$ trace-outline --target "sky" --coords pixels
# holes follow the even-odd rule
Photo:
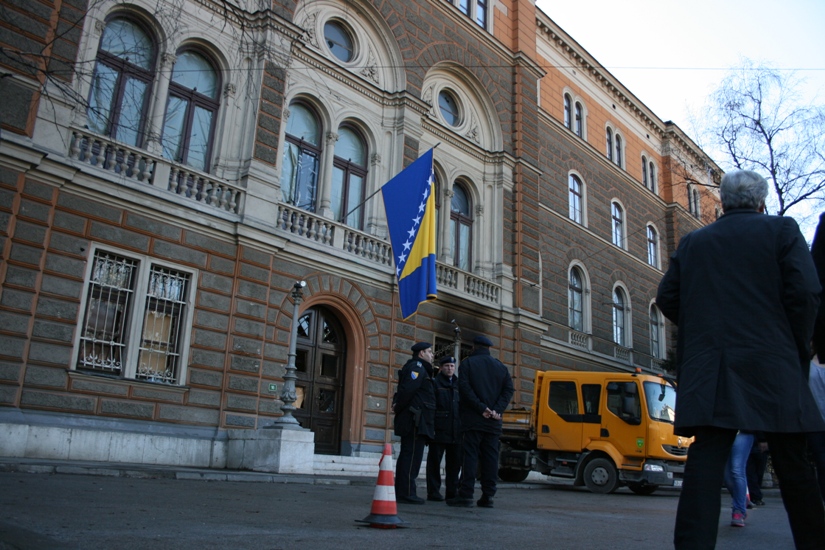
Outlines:
[[[699,117],[708,97],[732,67],[740,66],[743,57],[782,70],[796,70],[796,76],[807,80],[801,91],[803,102],[825,104],[825,0],[537,0],[537,5],[662,120],[674,122],[691,137],[696,135],[690,114]],[[706,151],[725,169],[725,162],[713,151]],[[811,228],[802,228],[806,235],[812,232]]]

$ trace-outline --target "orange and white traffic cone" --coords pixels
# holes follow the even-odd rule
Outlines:
[[[379,465],[379,472],[370,514],[364,520],[356,520],[362,523],[366,523],[371,527],[377,528],[392,529],[399,527],[404,527],[408,525],[398,517],[394,483],[394,471],[391,445],[387,442]]]

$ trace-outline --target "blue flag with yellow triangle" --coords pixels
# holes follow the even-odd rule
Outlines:
[[[417,311],[419,303],[437,298],[436,277],[436,211],[434,191],[435,185],[432,148],[382,187],[382,193],[398,280],[400,304],[403,318],[407,319]]]

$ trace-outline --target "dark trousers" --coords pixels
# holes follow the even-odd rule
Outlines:
[[[675,549],[713,549],[716,543],[721,505],[721,490],[725,466],[737,430],[701,426],[697,431],[695,440],[689,448],[682,489],[678,505],[674,535]],[[807,460],[805,434],[765,433],[780,485],[780,490],[797,549],[820,549],[825,538],[825,509],[817,487],[813,470]]]
[[[751,501],[759,501],[763,500],[762,485],[763,478],[766,470],[768,458],[768,452],[759,450],[759,444],[755,443],[754,448],[749,456],[746,470],[747,480]]]
[[[458,496],[462,498],[472,498],[477,472],[480,468],[480,480],[483,496],[491,498],[496,494],[496,483],[498,471],[499,447],[499,434],[474,430],[463,432],[463,442],[462,447],[463,457],[460,486]]]
[[[446,498],[452,498],[456,496],[459,482],[459,475],[462,464],[462,451],[461,444],[448,444],[432,442],[429,445],[426,470],[427,476],[427,491],[428,495],[434,495],[440,493],[441,483],[441,475],[440,470],[442,458],[446,455],[445,464],[445,478]]]
[[[396,465],[395,484],[395,488],[396,496],[402,497],[417,496],[416,491],[416,481],[420,470],[426,438],[412,434],[401,437],[399,454]]]
[[[821,496],[825,501],[825,432],[808,433],[808,441],[809,447],[814,464],[816,468],[816,473]]]

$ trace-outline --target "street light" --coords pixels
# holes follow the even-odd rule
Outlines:
[[[295,362],[296,356],[296,345],[299,317],[299,306],[303,299],[302,290],[306,286],[306,282],[302,280],[294,283],[291,295],[293,302],[293,312],[288,357],[288,361],[285,368],[284,383],[281,395],[281,400],[284,404],[281,408],[283,415],[275,420],[275,425],[301,427],[293,415],[296,408],[293,404],[297,399],[295,380],[297,379]]]

